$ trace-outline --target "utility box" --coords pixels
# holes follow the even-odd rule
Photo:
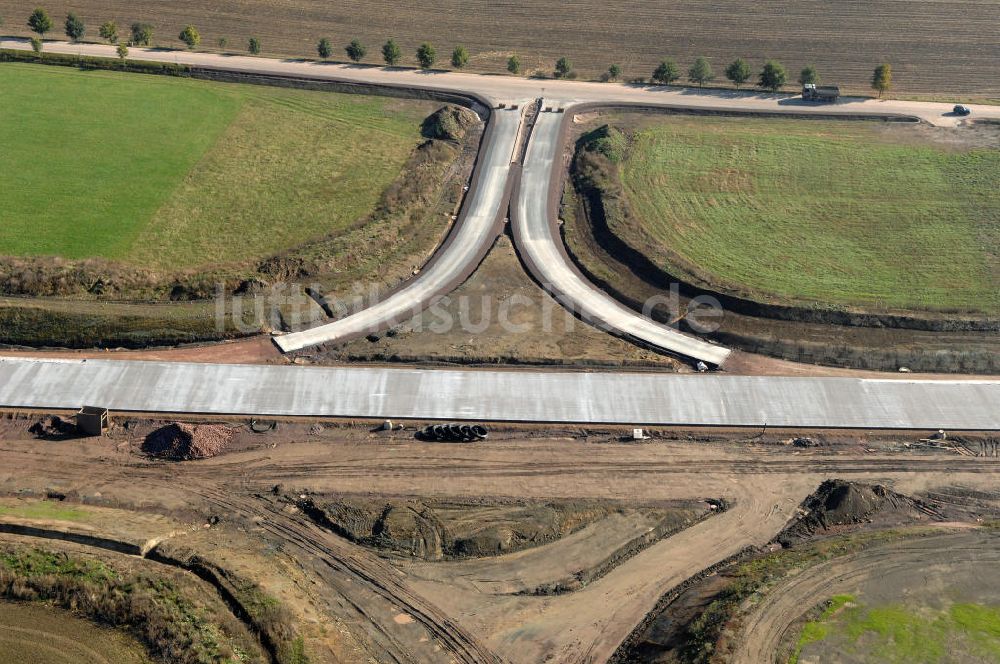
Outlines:
[[[95,436],[101,436],[108,427],[109,421],[108,409],[99,407],[89,406],[84,406],[76,415],[76,423],[78,431],[86,435]]]

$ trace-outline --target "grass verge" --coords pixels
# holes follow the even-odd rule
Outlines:
[[[226,662],[265,662],[266,658],[250,634],[220,604],[185,587],[175,578],[138,571],[122,571],[96,559],[79,558],[40,549],[5,546],[0,552],[0,597],[22,601],[46,601],[98,622],[125,629],[138,638],[155,658],[181,664],[194,664]]]

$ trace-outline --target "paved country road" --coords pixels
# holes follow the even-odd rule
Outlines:
[[[628,102],[672,106],[696,106],[735,111],[754,111],[793,110],[803,113],[823,113],[835,112],[912,115],[939,126],[952,126],[962,119],[951,115],[952,104],[859,98],[845,98],[835,105],[805,103],[789,95],[734,91],[704,91],[687,88],[556,80],[366,66],[192,52],[136,48],[130,48],[130,59],[184,64],[201,67],[266,74],[304,76],[354,82],[399,85],[478,94],[499,102],[521,102],[543,97],[566,106],[568,102]],[[116,58],[115,47],[106,45],[45,42],[45,51]],[[1000,106],[971,105],[972,117],[1000,119]],[[0,39],[0,48],[30,50],[30,44],[24,39]]]

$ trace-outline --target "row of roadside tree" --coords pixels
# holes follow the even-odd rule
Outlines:
[[[767,60],[757,75],[756,86],[776,93],[787,84],[788,75],[783,65],[775,60]],[[728,64],[724,71],[725,78],[738,89],[753,79],[753,71],[750,64],[741,57]],[[698,56],[686,72],[688,82],[702,86],[715,80],[716,76],[707,58]],[[29,28],[40,36],[32,43],[39,53],[42,47],[40,38],[53,29],[53,22],[43,8],[36,8],[27,21]],[[673,60],[665,59],[654,70],[650,79],[653,84],[670,85],[681,79],[681,70]],[[153,42],[154,27],[146,23],[133,23],[130,29],[128,45],[149,46]],[[881,95],[892,86],[891,66],[886,63],[875,68],[870,86]],[[416,60],[422,69],[431,69],[437,62],[437,49],[426,41],[416,49]],[[79,17],[70,12],[65,19],[65,35],[76,43],[85,36],[86,27]],[[387,66],[396,66],[403,60],[402,48],[390,38],[381,48],[382,59]],[[354,39],[343,48],[350,61],[362,62],[369,50],[360,40]],[[201,43],[200,33],[193,25],[188,25],[177,36],[191,50]],[[100,25],[98,32],[101,39],[113,44],[119,43],[118,27],[112,20]],[[463,69],[471,58],[468,49],[460,45],[452,51],[450,63],[454,69]],[[553,75],[558,78],[574,78],[575,74],[571,62],[563,56],[555,64]],[[819,74],[814,66],[808,65],[801,70],[797,80],[801,84],[819,84]],[[317,53],[324,60],[333,57],[333,46],[329,38],[321,38],[317,44]],[[614,81],[622,78],[623,70],[619,65],[613,63],[601,78],[606,81]],[[507,71],[513,74],[522,74],[521,59],[515,54],[508,58]],[[247,43],[247,51],[254,55],[261,53],[262,45],[258,38],[252,36]],[[127,58],[127,46],[119,44],[119,57]],[[218,47],[225,49],[228,45],[228,40],[221,38]]]

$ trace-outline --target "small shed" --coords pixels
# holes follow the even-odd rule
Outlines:
[[[99,407],[89,406],[85,406],[80,409],[76,415],[76,423],[78,431],[84,434],[92,436],[101,436],[108,427],[109,420],[108,409]]]

